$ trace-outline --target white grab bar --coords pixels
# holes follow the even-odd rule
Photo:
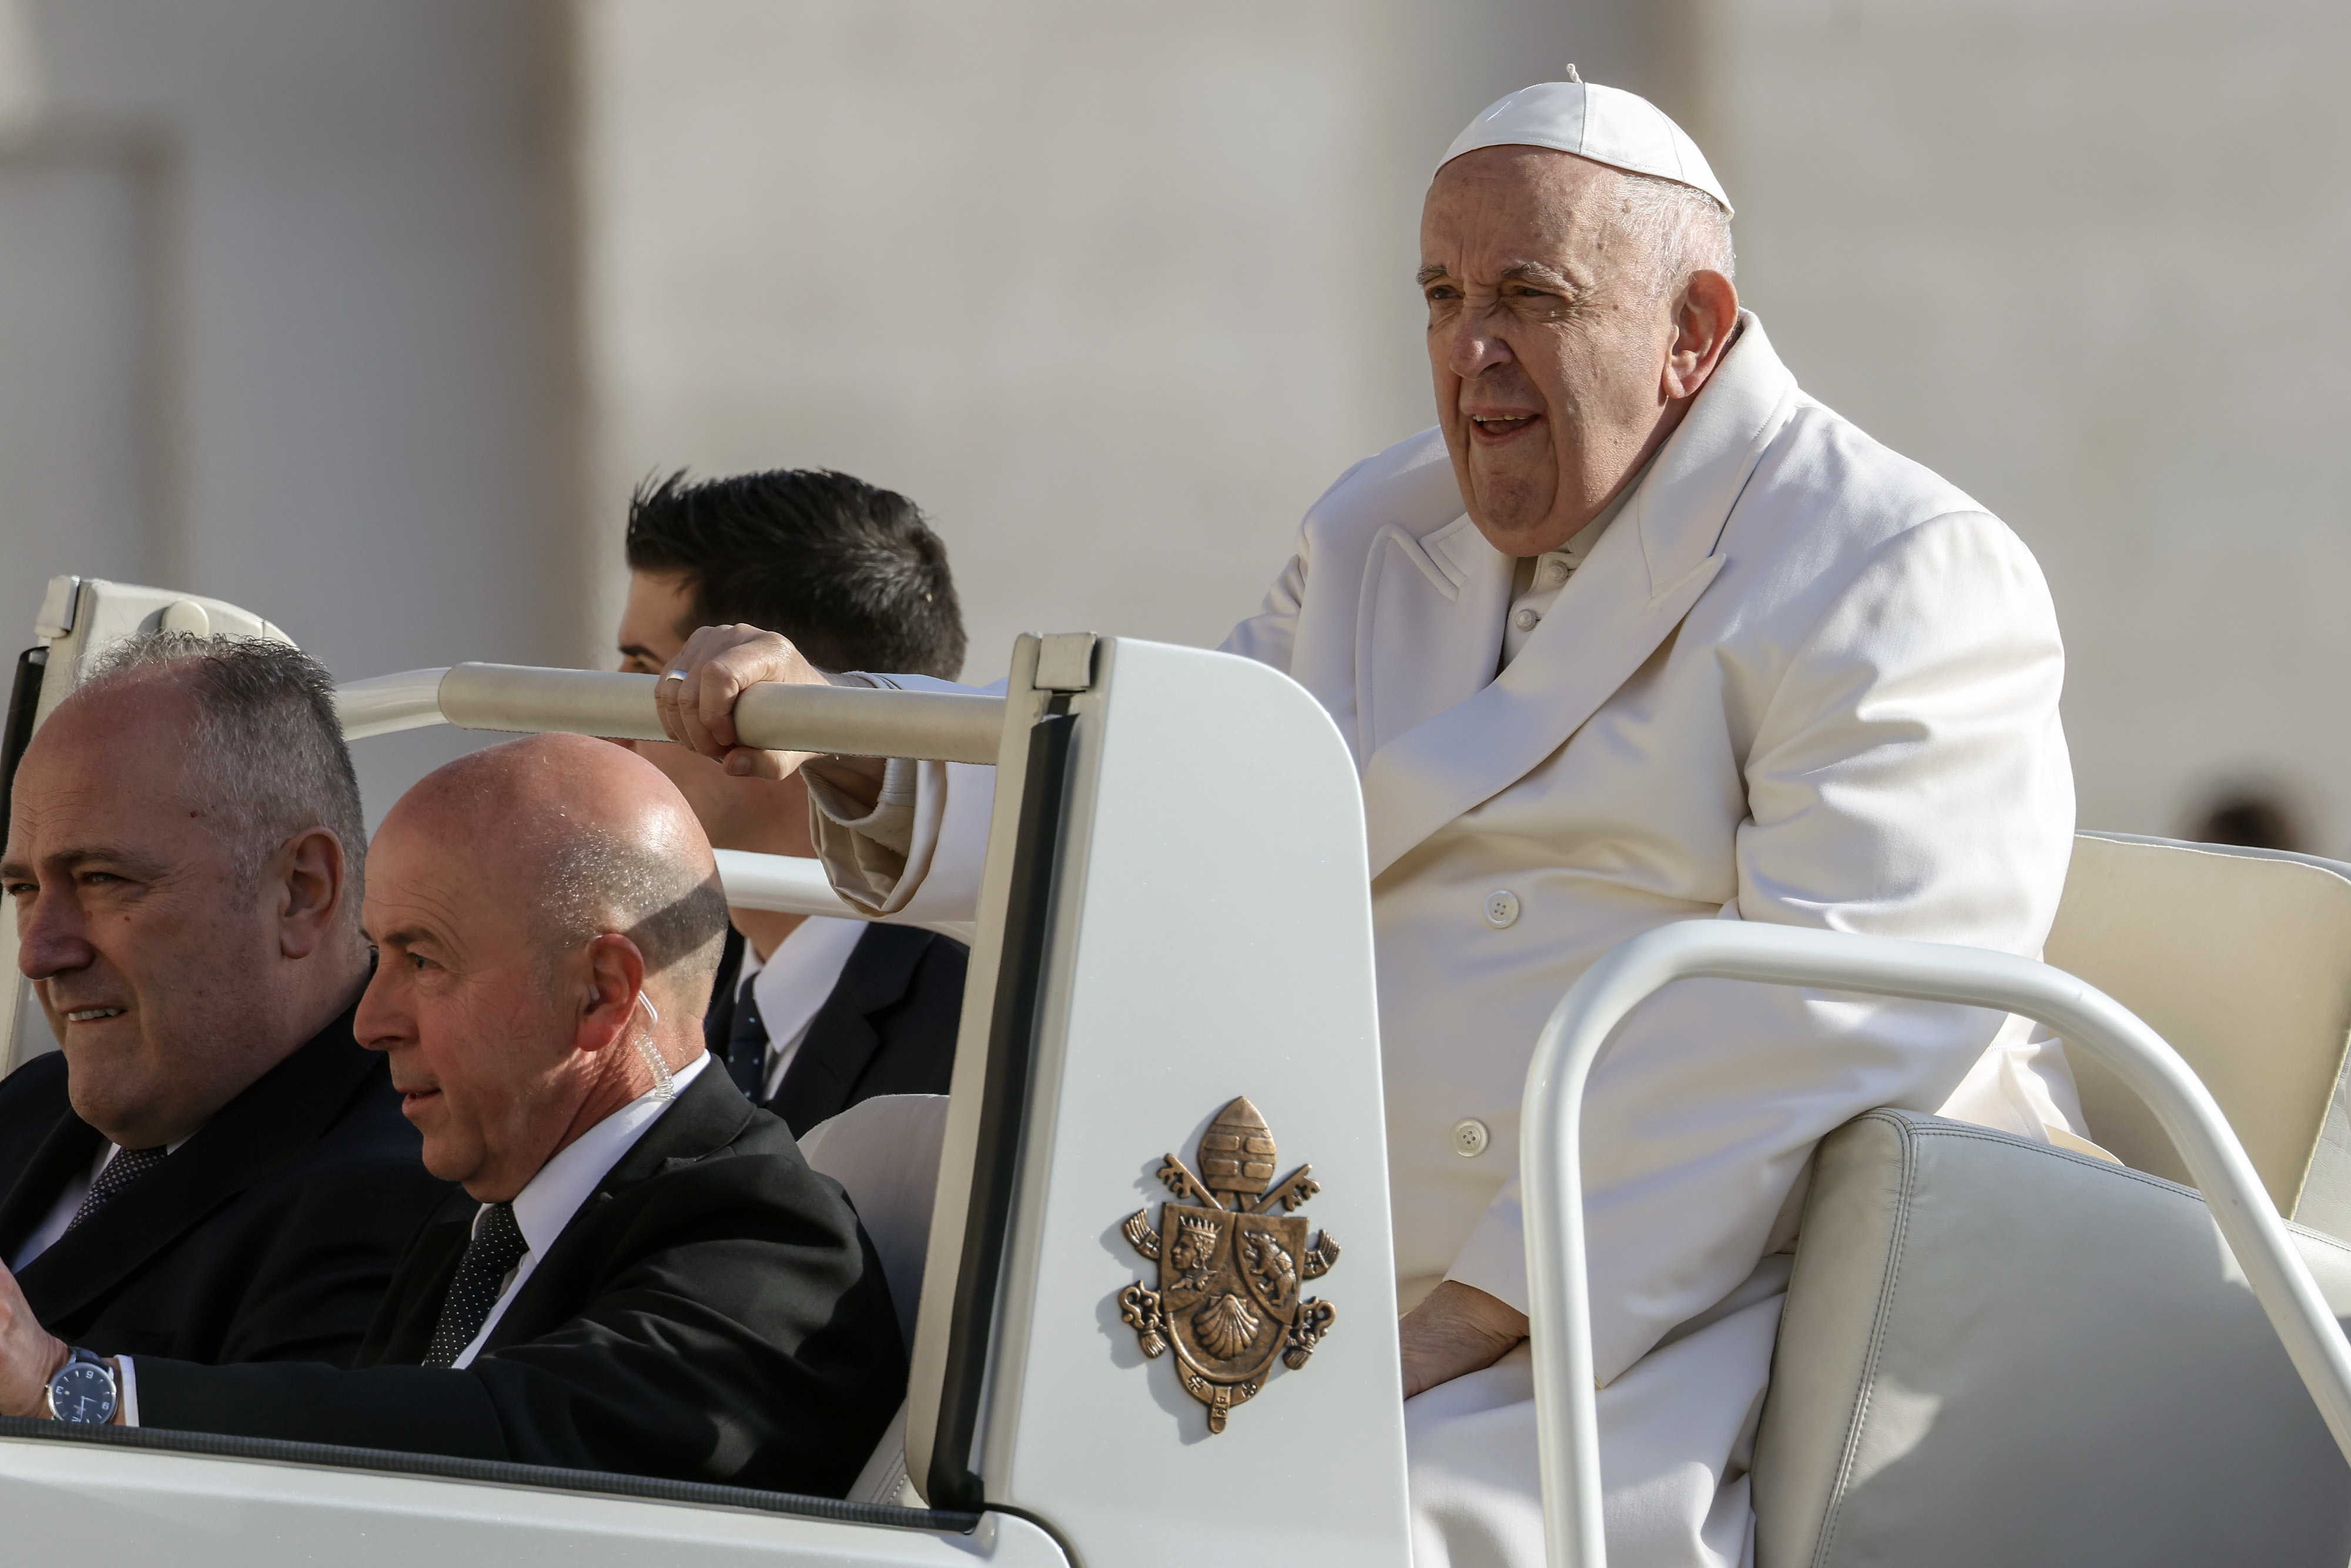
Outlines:
[[[1663,925],[1617,946],[1593,966],[1560,1001],[1541,1032],[1525,1085],[1521,1158],[1542,1495],[1550,1568],[1604,1568],[1605,1557],[1580,1166],[1580,1114],[1587,1075],[1617,1024],[1642,1000],[1675,979],[1709,977],[1799,985],[1994,1009],[2036,1019],[2110,1070],[2151,1108],[2183,1158],[2229,1246],[2341,1449],[2351,1459],[2351,1348],[2218,1105],[2188,1064],[2141,1020],[2085,982],[2050,967],[1988,950],[1782,926],[1702,919]]]
[[[817,860],[723,849],[715,851],[717,870],[729,906],[793,914],[862,920],[869,918],[839,898]],[[974,940],[975,927],[969,923],[911,920],[891,915],[885,923],[912,925],[950,936],[969,946]]]
[[[440,682],[448,671],[445,667],[413,671],[345,683],[338,687],[335,702],[347,741],[444,723],[438,699]]]
[[[654,706],[655,675],[466,664],[348,683],[338,690],[338,706],[349,740],[443,722],[467,728],[521,733],[564,731],[646,741],[665,739]],[[993,765],[998,758],[1005,716],[1005,698],[977,694],[761,683],[741,694],[734,718],[744,744],[768,748],[863,756],[899,757]]]

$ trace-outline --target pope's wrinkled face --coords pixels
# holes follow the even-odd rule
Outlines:
[[[577,1081],[591,1063],[574,1048],[572,1020],[559,1007],[533,931],[528,903],[466,834],[444,822],[388,821],[371,848],[363,911],[365,929],[379,949],[378,967],[354,1019],[360,1043],[387,1052],[404,1113],[422,1133],[423,1164],[439,1178],[463,1183],[477,1200],[510,1199],[542,1165],[569,1125],[581,1094]]]
[[[1661,378],[1676,335],[1671,301],[1654,287],[1642,254],[1616,219],[1627,181],[1615,170],[1568,153],[1507,145],[1467,153],[1441,168],[1424,204],[1421,281],[1429,311],[1428,345],[1438,413],[1468,511],[1485,537],[1505,554],[1530,557],[1558,547],[1591,520],[1636,465],[1667,403]]]

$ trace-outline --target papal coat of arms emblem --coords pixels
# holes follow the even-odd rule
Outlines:
[[[1245,1096],[1226,1105],[1199,1141],[1197,1176],[1173,1154],[1165,1155],[1158,1176],[1181,1201],[1165,1202],[1155,1228],[1145,1207],[1123,1221],[1122,1231],[1143,1256],[1161,1265],[1157,1291],[1139,1281],[1120,1292],[1121,1316],[1137,1333],[1145,1356],[1157,1359],[1173,1344],[1180,1379],[1187,1391],[1207,1406],[1209,1432],[1224,1430],[1229,1410],[1260,1392],[1278,1355],[1291,1370],[1301,1369],[1336,1317],[1332,1304],[1301,1294],[1301,1285],[1329,1271],[1340,1248],[1324,1233],[1308,1244],[1308,1218],[1291,1213],[1321,1189],[1306,1165],[1275,1184],[1276,1144],[1259,1112]]]

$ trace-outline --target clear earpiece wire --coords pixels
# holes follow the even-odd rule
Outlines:
[[[637,1038],[635,1043],[640,1054],[653,1076],[655,1098],[665,1102],[675,1098],[675,1082],[674,1075],[653,1041],[652,1030]],[[640,990],[635,1000],[644,1008],[654,1029],[660,1024],[658,1010],[646,995]]]

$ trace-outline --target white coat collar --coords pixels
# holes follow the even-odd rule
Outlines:
[[[1512,567],[1464,515],[1422,537],[1394,524],[1378,531],[1367,561],[1357,624],[1356,690],[1372,869],[1374,876],[1450,821],[1515,782],[1553,752],[1633,674],[1687,612],[1724,563],[1715,552],[1729,513],[1762,454],[1793,412],[1798,389],[1751,313],[1742,311],[1740,334],[1627,505],[1510,668],[1495,678]]]

